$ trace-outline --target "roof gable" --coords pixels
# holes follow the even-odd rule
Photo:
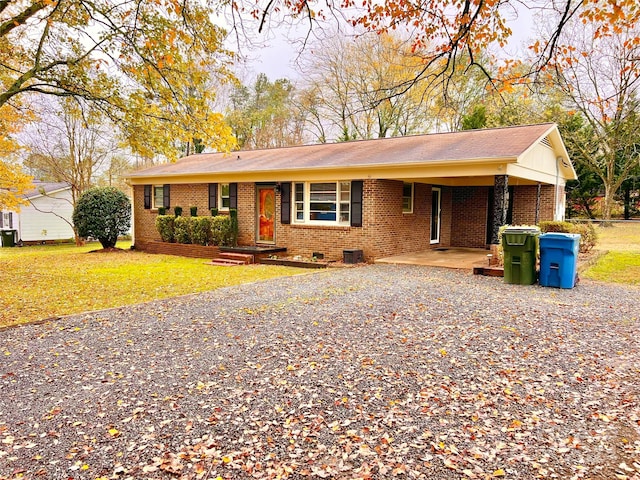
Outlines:
[[[35,180],[33,182],[34,188],[24,193],[22,197],[26,199],[30,199],[44,195],[49,195],[56,192],[64,190],[71,189],[71,185],[67,182],[47,182]]]

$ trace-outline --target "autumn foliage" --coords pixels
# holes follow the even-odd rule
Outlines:
[[[13,155],[20,149],[18,144],[11,135],[19,132],[22,126],[22,120],[19,116],[17,110],[8,105],[0,106],[0,210],[18,210],[20,205],[26,202],[21,196],[32,188],[32,177],[23,172],[22,167],[13,160]]]

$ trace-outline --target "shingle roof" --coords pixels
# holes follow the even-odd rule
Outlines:
[[[70,184],[66,182],[47,182],[36,180],[33,181],[34,188],[28,191],[21,196],[24,198],[32,198],[43,194],[43,192],[46,194],[65,189],[70,188]]]
[[[189,156],[172,163],[155,166],[129,174],[130,178],[152,176],[226,173],[248,171],[319,169],[325,167],[343,167],[374,166],[450,162],[499,159],[516,159],[556,127],[551,123],[521,126],[389,138],[328,144],[309,145],[269,149],[239,151],[228,154],[220,153],[208,153]]]

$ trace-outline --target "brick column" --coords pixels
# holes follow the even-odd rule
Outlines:
[[[508,175],[496,175],[494,178],[494,193],[493,216],[491,223],[491,244],[498,244],[498,235],[500,227],[504,225],[506,222],[508,206]]]

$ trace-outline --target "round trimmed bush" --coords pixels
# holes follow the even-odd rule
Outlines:
[[[111,248],[115,246],[119,236],[129,232],[131,221],[131,204],[129,198],[121,191],[113,187],[98,187],[85,191],[77,201],[72,218],[79,236],[84,237],[94,237],[100,242],[103,248]]]

